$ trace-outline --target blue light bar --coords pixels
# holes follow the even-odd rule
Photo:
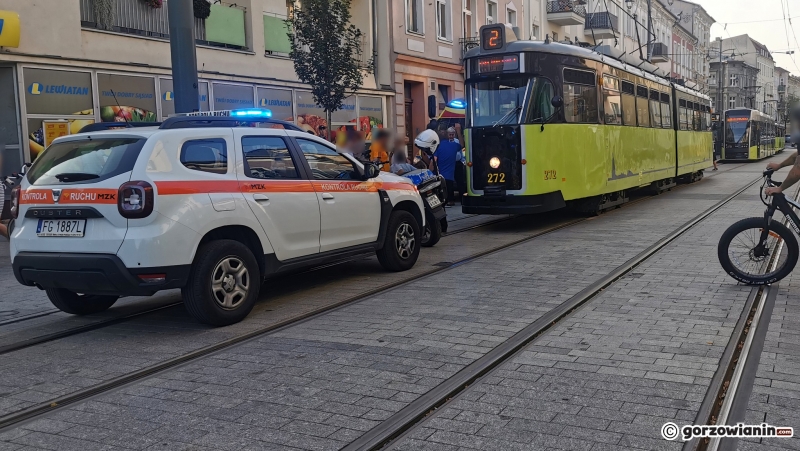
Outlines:
[[[238,117],[252,117],[271,118],[272,114],[271,110],[265,109],[244,109],[240,110],[235,110],[231,111],[231,116]]]
[[[458,109],[465,109],[466,107],[466,101],[462,99],[455,99],[450,102],[449,102],[448,106]]]

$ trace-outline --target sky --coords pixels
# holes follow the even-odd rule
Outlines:
[[[794,0],[692,0],[702,6],[716,21],[711,30],[711,38],[712,42],[718,37],[726,38],[743,34],[749,34],[752,38],[768,47],[777,65],[789,71],[795,75],[800,77],[800,17],[800,1]],[[784,20],[784,13],[788,7],[787,20],[791,17],[793,25]],[[792,56],[777,52],[785,52],[793,49],[796,53]],[[793,27],[795,36],[792,32]]]

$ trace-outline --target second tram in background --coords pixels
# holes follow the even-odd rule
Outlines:
[[[703,170],[711,166],[713,151],[709,97],[611,57],[575,45],[536,41],[518,41],[510,27],[498,24],[481,27],[480,45],[465,55],[467,102],[466,125],[468,195],[462,200],[463,212],[492,214],[543,212],[569,206],[577,210],[596,213],[625,203],[631,190],[646,187],[659,191],[670,188],[680,181],[692,182],[702,177]]]
[[[776,124],[772,118],[757,110],[742,108],[738,108],[725,111],[721,132],[722,150],[722,159],[727,161],[744,160],[754,161],[766,158],[782,151],[785,146],[785,127],[781,124]]]

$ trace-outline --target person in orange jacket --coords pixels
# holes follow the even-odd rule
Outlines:
[[[374,136],[373,142],[370,147],[370,161],[379,161],[386,164],[381,165],[381,171],[390,172],[390,165],[388,149],[390,136],[389,132],[385,129],[378,129]]]

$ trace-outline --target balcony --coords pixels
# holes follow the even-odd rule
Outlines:
[[[586,16],[586,9],[582,1],[568,0],[556,0],[547,2],[547,20],[558,25],[563,26],[578,25],[583,24]]]
[[[461,48],[461,58],[463,62],[465,54],[470,50],[474,48],[478,48],[480,44],[480,41],[478,37],[471,37],[469,38],[463,38],[459,39],[459,43]]]
[[[95,15],[94,0],[80,0],[81,28],[104,30],[136,36],[160,39],[169,39],[168,13],[167,0],[164,0],[162,8],[151,8],[140,0],[114,0],[110,23],[106,25],[99,23]],[[206,20],[195,19],[195,38],[198,44],[203,45],[236,49],[246,49],[244,11],[241,7],[229,7],[229,5],[215,4],[212,8],[211,16]]]
[[[651,59],[653,63],[663,63],[669,61],[669,50],[666,44],[660,42],[656,42],[652,44],[652,50]]]
[[[598,13],[590,13],[586,14],[584,30],[585,36],[593,36],[594,40],[598,39],[613,38],[619,30],[618,21],[617,16],[608,12],[600,12]]]

